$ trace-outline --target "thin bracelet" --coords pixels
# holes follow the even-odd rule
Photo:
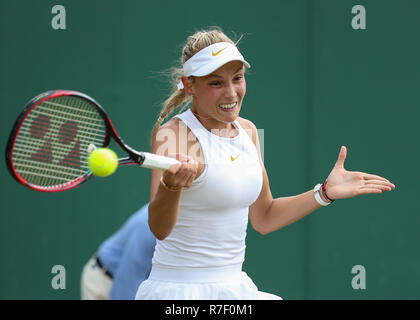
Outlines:
[[[163,180],[163,175],[160,180],[160,184],[166,189],[170,191],[174,192],[178,191],[182,189],[182,187],[171,187],[166,184]]]
[[[327,194],[326,191],[326,186],[327,180],[323,183],[322,187],[324,196],[327,197],[325,198],[331,202],[334,202],[335,200],[330,199]]]

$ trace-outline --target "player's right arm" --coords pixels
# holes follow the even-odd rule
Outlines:
[[[162,240],[170,234],[174,227],[177,221],[179,210],[182,188],[191,186],[196,176],[198,168],[197,161],[186,155],[187,151],[182,149],[182,142],[179,137],[180,133],[179,127],[181,123],[179,119],[173,118],[158,130],[156,135],[152,141],[151,152],[159,155],[173,157],[182,162],[181,164],[176,164],[172,166],[164,172],[157,170],[151,170],[151,183],[150,194],[149,217],[148,221],[151,230],[157,239]],[[162,185],[161,177],[163,181],[171,190]]]

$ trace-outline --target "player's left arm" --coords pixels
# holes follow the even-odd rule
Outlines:
[[[270,188],[268,176],[262,159],[257,129],[253,123],[245,119],[241,119],[241,125],[247,128],[247,131],[252,133],[251,136],[256,146],[258,152],[263,173],[263,186],[260,194],[256,201],[250,206],[249,213],[250,222],[254,229],[262,234],[267,234],[282,228],[302,218],[318,209],[322,207],[315,199],[313,189],[298,195],[285,197],[273,198]],[[359,172],[346,171],[344,168],[344,162],[347,152],[346,148],[342,147],[339,154],[338,159],[327,179],[328,193],[329,198],[334,199],[342,199],[370,193],[380,193],[393,190],[395,186],[385,178],[375,175]],[[322,199],[327,202],[325,196],[321,190],[320,194]]]
[[[266,234],[279,229],[297,220],[321,207],[314,198],[312,190],[296,196],[284,197],[274,199],[271,192],[268,175],[263,162],[261,154],[261,150],[256,126],[250,120],[240,119],[240,123],[244,127],[256,146],[258,153],[263,174],[263,185],[259,196],[255,202],[250,206],[249,213],[250,222],[254,229],[262,234]]]

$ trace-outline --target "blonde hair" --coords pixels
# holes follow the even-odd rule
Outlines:
[[[183,75],[183,70],[182,65],[196,53],[208,46],[218,42],[228,42],[236,45],[241,40],[236,41],[236,43],[229,38],[219,27],[214,27],[208,30],[200,30],[189,36],[182,50],[182,55],[180,60],[181,64],[181,67],[171,67],[169,76],[173,92],[164,102],[158,118],[152,130],[151,139],[152,142],[163,121],[176,109],[182,107],[181,111],[188,106],[192,101],[192,97],[187,94],[184,89],[177,90],[177,85]]]

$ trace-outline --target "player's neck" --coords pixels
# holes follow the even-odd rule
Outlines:
[[[211,116],[198,111],[192,106],[191,111],[202,125],[210,132],[216,135],[223,137],[232,138],[236,136],[238,132],[236,128],[232,122],[225,122],[218,120]]]

